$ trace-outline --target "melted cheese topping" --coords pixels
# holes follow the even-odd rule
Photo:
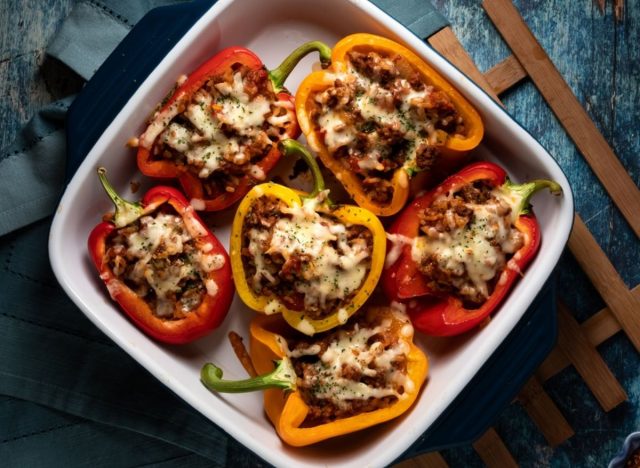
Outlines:
[[[204,272],[209,272],[218,270],[224,266],[225,262],[225,257],[221,254],[217,254],[209,255],[211,254],[200,253],[200,264]]]
[[[266,121],[273,126],[286,126],[290,121],[290,114],[266,116],[279,107],[286,107],[261,95],[251,98],[245,91],[242,73],[236,72],[231,83],[222,82],[215,85],[214,97],[204,89],[198,90],[186,107],[183,114],[193,126],[189,128],[178,122],[171,120],[178,115],[181,107],[177,100],[171,107],[156,115],[141,138],[141,144],[150,149],[158,135],[164,144],[185,155],[189,164],[199,168],[198,177],[206,178],[219,169],[223,161],[227,160],[239,165],[247,163],[246,149],[255,139],[268,143],[268,139],[262,127]],[[227,137],[229,127],[236,135]],[[254,170],[259,181],[262,174]],[[222,124],[228,128],[226,133],[222,131]]]
[[[427,86],[422,90],[414,90],[406,79],[399,79],[397,84],[402,90],[402,99],[399,105],[394,105],[394,98],[391,92],[358,71],[350,65],[346,72],[336,74],[335,78],[347,83],[355,84],[358,91],[355,96],[354,107],[366,121],[379,123],[401,131],[408,142],[404,167],[408,170],[414,170],[417,150],[423,142],[432,145],[442,143],[446,136],[444,132],[436,130],[435,125],[438,118],[437,114],[427,115],[416,111],[416,105],[420,100],[427,99],[434,90],[433,86]],[[356,142],[357,129],[337,112],[329,108],[325,107],[317,122],[324,131],[324,142],[328,149],[333,152],[342,146],[348,146]],[[380,170],[384,168],[381,161],[383,154],[374,146],[378,135],[374,132],[367,135],[373,144],[371,149],[357,164],[364,170]]]
[[[394,364],[402,356],[408,355],[410,348],[406,341],[400,340],[385,349],[380,341],[369,342],[372,337],[385,331],[392,323],[387,318],[378,326],[370,328],[360,328],[357,323],[353,331],[338,331],[323,353],[319,355],[319,360],[313,364],[312,380],[313,393],[316,398],[329,400],[338,407],[346,407],[348,400],[365,400],[371,398],[377,399],[389,396],[394,396],[400,399],[405,398],[408,391],[413,391],[413,383],[404,372],[397,370]],[[360,381],[353,380],[343,375],[343,369],[349,369],[357,375],[371,377],[383,376],[384,386],[374,387]],[[312,344],[307,347],[288,351],[289,358],[318,355],[322,349],[318,344]],[[402,387],[403,393],[398,392]]]
[[[397,261],[401,254],[405,245],[412,245],[413,241],[411,238],[404,236],[400,234],[394,234],[386,233],[387,239],[391,242],[392,248],[388,250],[385,259],[385,268],[389,268]]]
[[[233,127],[242,135],[254,135],[259,127],[265,122],[265,115],[271,111],[271,103],[264,96],[258,95],[252,100],[244,91],[244,86],[242,77],[240,73],[236,73],[233,78],[233,83],[220,83],[215,86],[226,98],[222,100],[221,105],[222,109],[217,114],[218,119],[222,122]]]
[[[177,116],[180,110],[181,100],[178,99],[162,112],[157,112],[154,116],[154,118],[146,130],[141,136],[139,144],[147,149],[151,149],[154,141],[167,126],[172,119]]]
[[[367,243],[362,239],[348,240],[346,226],[321,215],[315,208],[324,200],[326,192],[313,199],[308,199],[301,205],[283,208],[282,212],[291,216],[281,218],[277,221],[271,231],[253,228],[249,232],[249,251],[254,258],[256,272],[252,279],[254,288],[260,291],[263,278],[274,285],[277,281],[266,268],[265,254],[281,254],[285,261],[294,256],[303,256],[309,260],[308,268],[304,270],[305,281],[295,281],[294,289],[305,296],[305,306],[323,308],[327,300],[343,299],[359,289],[366,276],[370,263],[369,259],[370,253]],[[264,252],[261,246],[269,240],[269,248]]]
[[[329,111],[321,115],[318,120],[319,125],[322,127],[325,133],[324,138],[325,145],[332,151],[336,151],[339,147],[347,145],[355,141],[356,133],[355,128],[347,125],[340,114],[330,109]]]
[[[140,229],[127,235],[127,257],[136,259],[132,270],[128,278],[138,283],[146,281],[156,294],[157,300],[156,313],[160,316],[170,316],[173,312],[173,303],[170,296],[181,291],[180,283],[185,278],[195,274],[201,277],[205,277],[207,273],[222,268],[225,263],[225,257],[219,254],[202,253],[197,249],[190,253],[188,261],[178,265],[172,265],[169,269],[158,270],[151,265],[154,256],[161,252],[162,256],[170,256],[179,255],[185,251],[185,245],[193,239],[191,235],[185,226],[181,217],[175,215],[163,213],[158,213],[154,216],[145,216],[140,219]],[[205,286],[210,296],[215,296],[218,290],[216,282],[210,279],[205,281]]]
[[[426,258],[433,255],[441,269],[450,271],[454,277],[452,279],[454,285],[464,288],[465,274],[479,293],[486,298],[489,294],[489,283],[504,266],[506,262],[506,254],[515,253],[515,237],[521,234],[511,226],[515,221],[520,200],[499,189],[494,189],[491,193],[494,198],[483,204],[468,203],[465,205],[473,210],[473,218],[469,225],[454,230],[450,232],[438,233],[436,239],[426,236],[418,236],[413,241],[411,254],[414,261],[419,264]],[[501,202],[511,207],[510,215],[505,216],[498,213]],[[449,211],[447,215],[454,215]]]

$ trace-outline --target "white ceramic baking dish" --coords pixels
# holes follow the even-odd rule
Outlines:
[[[552,272],[566,243],[573,221],[573,202],[570,188],[562,171],[545,149],[486,95],[445,60],[393,19],[367,1],[327,0],[320,2],[302,2],[295,0],[272,0],[268,2],[220,0],[201,18],[148,77],[95,144],[69,184],[59,205],[52,227],[49,246],[51,263],[59,282],[78,307],[103,331],[162,382],[196,409],[266,461],[278,466],[340,466],[349,467],[382,466],[390,463],[400,455],[438,418],[515,326]],[[263,412],[261,394],[213,395],[199,383],[199,371],[204,362],[212,361],[223,367],[226,379],[242,378],[246,376],[225,338],[229,330],[235,330],[247,337],[248,324],[253,314],[236,296],[227,318],[219,329],[207,337],[181,347],[161,345],[145,336],[124,316],[110,299],[94,268],[84,247],[89,233],[111,206],[96,178],[96,168],[101,165],[108,167],[110,180],[126,198],[136,199],[150,183],[137,170],[133,151],[125,147],[125,141],[141,132],[145,119],[181,73],[188,73],[221,48],[232,45],[243,45],[255,51],[271,69],[292,50],[307,40],[319,39],[332,46],[340,38],[353,32],[370,32],[386,36],[405,44],[419,54],[460,90],[481,113],[486,127],[486,136],[475,157],[501,163],[515,182],[536,178],[552,178],[564,188],[564,197],[556,198],[544,193],[534,199],[535,212],[541,225],[543,241],[539,254],[491,322],[481,330],[453,339],[432,339],[420,336],[416,340],[429,356],[431,365],[429,379],[416,405],[404,416],[394,421],[357,434],[308,448],[291,448],[281,442]],[[309,56],[297,68],[286,83],[293,92],[318,59]],[[228,246],[231,214],[216,217],[213,231]],[[130,190],[131,181],[143,182],[143,188],[134,195]]]

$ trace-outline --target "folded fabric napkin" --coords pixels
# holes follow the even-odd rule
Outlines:
[[[133,466],[159,462],[166,466],[222,466],[228,463],[255,464],[260,462],[216,426],[177,397],[98,330],[75,306],[58,285],[49,265],[47,243],[51,217],[64,187],[65,154],[64,117],[74,97],[68,97],[45,108],[25,127],[14,144],[0,153],[0,279],[2,286],[0,305],[0,447],[3,462],[13,466]],[[148,0],[132,2],[125,0],[85,0],[78,3],[47,51],[87,80],[144,14],[151,8],[176,3],[170,0]],[[426,38],[448,24],[428,2],[420,0],[375,0],[374,3],[411,29],[417,36]]]

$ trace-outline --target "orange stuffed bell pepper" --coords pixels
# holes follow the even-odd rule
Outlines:
[[[311,154],[295,140],[286,140],[280,143],[281,151],[287,154],[300,153],[311,169],[314,180],[314,191],[310,194],[302,194],[282,185],[267,183],[254,187],[240,203],[232,227],[230,246],[230,253],[233,276],[239,296],[247,306],[259,312],[269,314],[281,313],[291,326],[308,335],[324,331],[342,324],[363,305],[375,288],[382,271],[385,256],[386,240],[384,229],[377,217],[365,209],[350,205],[334,205],[330,202],[319,167]]]
[[[483,136],[484,128],[480,116],[468,101],[440,75],[409,49],[388,39],[370,34],[353,34],[339,41],[333,49],[330,69],[311,73],[300,85],[296,94],[296,111],[300,127],[312,149],[316,151],[323,163],[338,179],[358,204],[377,215],[386,216],[396,214],[407,201],[410,189],[409,179],[418,172],[427,172],[440,160],[459,159],[479,144]]]
[[[304,446],[364,429],[390,420],[406,412],[413,405],[426,378],[428,370],[428,361],[425,355],[413,342],[413,328],[405,314],[395,309],[379,307],[360,312],[347,324],[335,330],[311,338],[295,333],[279,316],[259,316],[252,321],[250,329],[251,339],[250,356],[256,371],[262,375],[242,381],[224,381],[221,369],[210,363],[205,364],[201,371],[201,380],[208,389],[218,392],[247,392],[264,389],[264,404],[266,412],[281,439],[291,446]]]

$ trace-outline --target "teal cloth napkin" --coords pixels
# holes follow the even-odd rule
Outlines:
[[[221,430],[177,397],[98,330],[75,306],[58,285],[48,262],[47,241],[51,218],[63,189],[65,158],[64,120],[67,109],[73,100],[73,95],[46,107],[26,126],[13,144],[0,153],[0,318],[0,459],[12,466],[135,466],[145,464],[161,464],[165,466],[224,466],[233,463],[255,466],[261,462]],[[148,0],[132,2],[125,0],[86,0],[78,3],[47,51],[87,80],[143,15],[151,8],[177,2],[169,0]],[[419,0],[373,0],[376,4],[421,37],[426,38],[448,24],[428,2]]]

